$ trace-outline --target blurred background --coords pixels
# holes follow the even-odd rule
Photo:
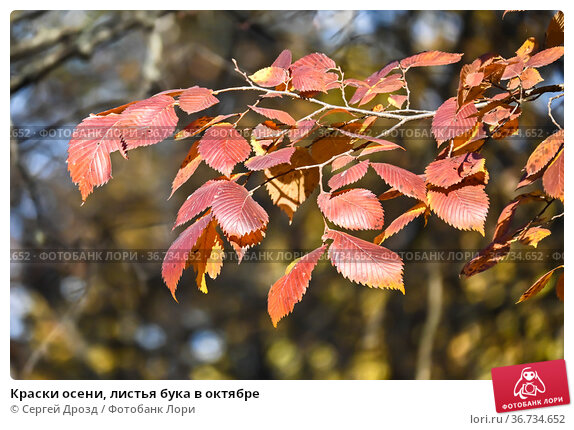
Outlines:
[[[554,295],[553,282],[535,298],[516,306],[514,301],[542,274],[563,262],[553,254],[563,249],[563,217],[555,222],[552,235],[540,243],[541,260],[506,262],[465,281],[457,276],[465,262],[407,261],[405,265],[405,297],[398,292],[371,289],[350,283],[325,262],[318,265],[304,300],[274,330],[266,311],[267,289],[283,274],[288,262],[225,264],[219,278],[209,283],[209,295],[198,292],[191,269],[180,280],[177,304],[161,280],[161,262],[82,262],[35,263],[12,259],[10,312],[11,374],[16,379],[487,379],[492,367],[563,358],[563,303]],[[530,35],[542,42],[553,11],[513,13],[502,19],[502,11],[201,11],[197,12],[127,11],[24,11],[11,14],[11,124],[16,131],[31,126],[50,132],[48,140],[14,132],[11,141],[11,249],[166,249],[180,231],[170,231],[179,206],[192,191],[215,172],[204,166],[168,201],[172,181],[193,140],[171,141],[132,151],[128,162],[113,153],[113,178],[105,187],[96,189],[84,205],[66,170],[67,132],[88,115],[168,89],[198,85],[216,89],[244,83],[231,64],[234,57],[249,74],[270,64],[283,49],[291,49],[295,59],[318,50],[334,59],[348,77],[363,79],[389,62],[427,49],[466,53],[456,65],[408,71],[413,109],[434,109],[456,92],[460,67],[486,52],[495,51],[508,59]],[[529,154],[540,140],[509,139],[489,142],[484,150],[491,179],[487,187],[491,200],[485,239],[479,233],[457,231],[433,215],[425,229],[420,219],[385,243],[391,250],[478,250],[488,243],[501,208],[512,198]],[[323,224],[312,195],[298,210],[290,227],[286,215],[273,206],[263,188],[254,195],[272,218],[265,241],[257,249],[312,249],[319,245]],[[433,138],[397,139],[407,152],[376,156],[420,174],[437,153]],[[551,126],[546,113],[547,97],[523,107],[522,123],[532,126]],[[234,93],[209,110],[208,114],[243,111],[256,95]],[[383,203],[387,223],[414,204],[405,197]],[[539,70],[547,84],[563,82],[563,62]],[[358,184],[382,193],[387,187],[371,173]],[[296,104],[284,107],[297,117],[310,112],[308,105]],[[526,222],[542,208],[526,206],[517,218]],[[554,115],[563,125],[561,101],[555,104]],[[552,216],[564,210],[556,203],[547,213]],[[338,104],[340,94],[325,98]],[[430,120],[416,125],[429,130]],[[361,235],[371,240],[376,232]]]

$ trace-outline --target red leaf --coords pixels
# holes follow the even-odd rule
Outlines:
[[[386,163],[371,163],[371,165],[378,175],[390,186],[403,194],[420,200],[426,203],[426,186],[424,180],[417,175],[405,169]]]
[[[279,55],[275,61],[273,62],[272,67],[278,67],[282,68],[287,69],[290,67],[292,59],[291,51],[287,49],[284,49]]]
[[[520,303],[528,299],[537,294],[547,285],[555,271],[564,267],[564,266],[560,265],[546,273],[542,276],[526,291],[522,295],[516,303]]]
[[[438,51],[426,51],[406,58],[400,61],[400,64],[403,69],[407,69],[411,67],[432,66],[437,66],[450,64],[459,62],[464,54],[453,53],[449,53]]]
[[[447,189],[437,188],[432,188],[428,190],[428,201],[431,209],[442,219],[449,224],[458,229],[465,230],[476,230],[484,236],[484,223],[488,212],[489,200],[484,185],[465,185],[464,182]]]
[[[323,236],[323,240],[332,239],[328,254],[332,263],[343,276],[352,281],[374,288],[382,288],[397,289],[404,293],[404,287],[402,278],[403,262],[397,254],[383,247],[335,230],[330,230]]]
[[[244,187],[234,182],[224,182],[219,186],[219,190],[214,199],[212,205],[213,213],[224,232],[229,236],[236,236],[240,237],[264,227],[268,222],[268,216],[264,209],[255,201]]]
[[[356,157],[349,155],[344,155],[337,158],[331,163],[331,167],[332,171],[335,171],[347,165],[356,159]]]
[[[175,140],[180,140],[184,139],[188,137],[192,137],[197,135],[209,127],[224,120],[228,118],[237,115],[235,114],[230,114],[226,115],[219,115],[215,117],[204,116],[196,119],[189,124],[183,129],[178,132],[174,137]]]
[[[443,142],[460,135],[471,129],[477,121],[476,117],[471,115],[477,114],[477,110],[472,102],[463,106],[457,111],[458,106],[456,98],[454,97],[444,102],[437,110],[432,123],[432,132],[436,139],[439,145]]]
[[[376,95],[381,94],[389,93],[400,89],[404,87],[404,82],[401,74],[393,74],[381,80],[368,89],[359,104],[359,106],[363,105],[367,103],[373,99]]]
[[[284,148],[264,155],[256,156],[248,160],[244,163],[246,167],[250,170],[256,171],[261,170],[267,169],[281,164],[289,163],[291,157],[295,151],[295,147],[288,148]]]
[[[564,141],[564,130],[559,130],[559,131],[551,135],[538,145],[529,157],[525,167],[525,170],[528,176],[534,175],[541,170],[555,157]]]
[[[560,58],[564,55],[564,46],[557,46],[539,52],[531,57],[526,64],[526,66],[531,67],[540,67],[545,66],[552,63]]]
[[[235,128],[230,123],[221,123],[213,126],[206,131],[199,144],[199,152],[207,164],[211,167],[229,177],[234,168],[237,163],[245,161],[248,157],[251,151],[251,146]]]
[[[392,221],[386,229],[378,236],[374,239],[373,243],[379,244],[391,236],[397,233],[403,229],[407,225],[415,219],[425,213],[427,209],[427,207],[423,202],[420,202]]]
[[[352,189],[348,190],[344,190],[334,194],[322,193],[317,197],[318,206],[328,220],[341,227],[352,230],[379,229],[384,225],[384,212],[380,203],[375,194],[368,190],[364,189]]]
[[[111,164],[110,153],[121,149],[122,143],[116,128],[122,119],[121,115],[113,114],[107,116],[92,116],[85,119],[76,128],[69,143],[67,164],[72,181],[79,186],[83,202],[92,191],[94,187],[104,185],[111,177]]]
[[[167,95],[157,95],[152,97],[138,102],[129,106],[122,114],[125,119],[122,123],[123,128],[122,132],[122,136],[125,142],[126,150],[142,146],[146,146],[158,143],[172,135],[175,130],[178,120],[174,107],[175,101],[173,98]]]
[[[286,112],[279,110],[267,108],[262,108],[254,106],[248,105],[248,107],[257,113],[271,119],[275,119],[279,121],[284,124],[292,126],[296,126],[296,122],[291,116],[291,115]]]
[[[364,81],[364,85],[358,83],[362,81],[356,81],[358,87],[354,94],[349,102],[350,104],[354,104],[360,101],[365,95],[370,87],[374,85],[378,82],[385,77],[393,70],[399,66],[399,64],[396,60],[387,65],[379,71],[372,74]]]
[[[292,145],[303,139],[311,133],[317,124],[315,120],[311,119],[310,120],[298,121],[296,125],[296,128],[290,129],[288,133],[288,137]]]
[[[271,288],[268,295],[268,312],[275,327],[280,319],[291,313],[296,303],[300,302],[307,289],[311,277],[312,271],[327,248],[326,244],[304,256],[291,267],[289,271],[276,282]]]
[[[176,300],[175,293],[179,279],[180,279],[187,262],[190,251],[196,243],[211,220],[212,214],[207,214],[183,231],[170,247],[164,259],[162,266],[162,276],[167,286]]]
[[[564,150],[562,149],[558,155],[547,168],[543,176],[543,186],[546,193],[551,197],[560,199],[563,203],[564,199]]]
[[[288,72],[284,68],[272,66],[258,70],[255,74],[249,76],[250,79],[258,85],[265,87],[274,87],[286,82],[289,78]]]
[[[352,133],[343,129],[337,129],[340,133],[353,138],[357,139],[361,139],[379,144],[378,148],[376,152],[387,150],[401,149],[405,149],[399,145],[389,141],[382,139],[361,134]],[[366,155],[372,152],[366,151],[367,147],[362,151],[361,155]]]
[[[212,93],[213,91],[209,89],[195,86],[184,91],[179,98],[179,104],[182,109],[189,114],[204,110],[220,102]]]
[[[427,183],[445,188],[459,183],[465,178],[480,172],[485,172],[485,160],[480,154],[474,153],[468,153],[461,155],[432,162],[426,167],[425,174]]]
[[[219,189],[220,185],[227,181],[217,180],[210,180],[201,186],[192,193],[182,205],[178,212],[174,228],[189,221],[196,216],[207,209],[212,203]]]
[[[186,157],[182,163],[178,172],[172,183],[172,190],[169,199],[173,195],[175,191],[189,179],[197,169],[201,162],[201,156],[198,151],[199,142],[196,141],[191,147]]]
[[[307,66],[316,69],[325,71],[336,68],[336,63],[331,59],[322,53],[313,53],[305,56],[298,60],[294,63],[290,67],[292,71],[304,66]]]
[[[339,189],[355,182],[361,179],[367,172],[369,165],[369,161],[363,161],[346,170],[335,175],[330,178],[328,182],[328,185],[332,191]]]

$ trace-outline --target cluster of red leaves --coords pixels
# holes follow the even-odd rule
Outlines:
[[[163,279],[174,297],[182,272],[190,266],[195,270],[197,287],[207,294],[206,274],[213,279],[219,275],[223,261],[224,237],[236,252],[240,262],[248,248],[260,243],[265,236],[270,216],[254,199],[245,184],[253,172],[261,172],[271,201],[292,219],[299,206],[319,187],[317,204],[326,221],[320,247],[292,263],[269,291],[268,310],[274,325],[293,310],[306,291],[314,268],[325,253],[338,272],[351,281],[374,288],[396,289],[404,293],[403,263],[398,255],[379,244],[421,215],[426,219],[433,213],[456,229],[477,231],[483,234],[489,203],[485,188],[490,178],[480,149],[488,139],[500,139],[516,131],[521,110],[516,100],[542,80],[536,69],[558,59],[563,54],[563,47],[557,46],[535,53],[535,42],[529,38],[510,60],[488,54],[462,67],[457,95],[444,102],[433,117],[432,130],[439,148],[448,143],[420,175],[400,167],[363,158],[375,153],[404,148],[395,143],[369,135],[368,131],[378,118],[375,114],[359,118],[346,108],[331,109],[318,118],[310,116],[297,120],[285,111],[257,106],[266,97],[292,93],[306,99],[336,89],[344,92],[347,85],[357,88],[348,104],[362,106],[381,94],[387,95],[388,106],[377,105],[372,112],[402,107],[409,94],[390,94],[406,88],[405,73],[412,67],[437,66],[458,62],[462,55],[431,51],[393,62],[364,80],[342,78],[342,73],[333,60],[321,53],[310,54],[292,63],[291,51],[284,50],[273,63],[249,76],[250,81],[263,89],[263,96],[247,109],[268,119],[251,128],[250,141],[236,125],[247,112],[196,118],[174,135],[176,140],[196,137],[173,182],[171,194],[181,187],[203,162],[223,175],[200,186],[188,197],[179,210],[174,228],[190,223],[169,248],[162,267]],[[119,151],[126,159],[129,149],[158,143],[174,133],[178,120],[176,106],[190,115],[219,104],[218,92],[196,86],[183,90],[172,90],[86,118],[76,129],[69,146],[68,168],[73,181],[78,185],[84,201],[94,187],[104,185],[111,177],[111,152]],[[516,198],[501,214],[492,243],[462,270],[469,277],[495,264],[514,241],[535,245],[548,233],[535,222],[511,231],[510,222],[517,207],[524,202],[555,198],[563,200],[563,130],[541,142],[528,160],[521,186],[529,184],[542,176],[545,193],[526,193]],[[385,226],[382,202],[399,196],[414,198],[417,204]],[[370,168],[389,186],[389,190],[378,196],[368,189],[347,187],[362,179]],[[327,223],[348,230],[382,230],[372,243],[330,227]],[[332,113],[347,113],[353,118],[347,122],[326,124],[323,118]],[[333,174],[327,182],[328,192],[322,187],[323,167],[331,167]],[[503,88],[498,94],[486,97],[485,92],[494,88]],[[313,138],[313,133],[323,127],[331,131]],[[234,116],[240,117],[234,124],[225,121]],[[240,164],[247,170],[234,173]]]

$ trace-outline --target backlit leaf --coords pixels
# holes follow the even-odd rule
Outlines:
[[[307,198],[317,186],[319,182],[319,172],[317,167],[311,169],[297,170],[293,169],[316,163],[309,153],[307,149],[301,147],[297,147],[291,158],[289,165],[285,164],[276,166],[264,171],[266,177],[269,181],[265,185],[273,203],[286,213],[291,221],[294,213],[297,209]]]
[[[333,194],[325,193],[320,193],[317,199],[318,205],[322,212],[328,220],[341,227],[352,230],[365,230],[380,229],[384,224],[384,212],[380,203],[375,194],[368,190],[364,189],[352,189],[341,191]]]
[[[198,149],[202,157],[209,166],[229,177],[237,163],[245,161],[248,157],[251,151],[251,147],[242,135],[230,123],[219,123],[208,129],[200,141]]]
[[[175,140],[180,140],[184,139],[188,137],[192,137],[197,135],[209,127],[228,118],[237,115],[235,114],[229,114],[227,115],[219,115],[215,117],[204,116],[196,119],[189,124],[183,129],[178,132],[174,137]]]
[[[564,44],[564,14],[562,11],[558,11],[553,17],[550,23],[546,32],[546,47],[553,47]]]
[[[208,292],[206,281],[206,273],[211,279],[215,279],[220,273],[223,263],[223,242],[216,229],[217,223],[215,219],[212,219],[192,249],[188,258],[188,263],[194,268],[196,275],[196,282],[198,289],[204,293]]]
[[[420,202],[392,221],[386,229],[372,241],[376,244],[380,244],[386,239],[402,230],[405,226],[412,222],[413,220],[422,215],[427,211],[427,207],[425,203]]]
[[[426,51],[406,58],[400,61],[400,64],[403,69],[407,69],[411,67],[437,66],[455,63],[461,60],[463,54],[453,53],[449,53],[438,51]]]
[[[179,98],[179,104],[180,108],[189,114],[204,110],[220,102],[213,94],[212,90],[205,88],[194,86],[184,91]]]
[[[529,157],[525,167],[525,170],[528,176],[534,175],[545,167],[556,155],[564,142],[564,131],[560,130],[546,138],[544,141],[539,144]]]
[[[510,251],[510,245],[506,242],[493,242],[484,249],[479,252],[477,256],[465,264],[461,272],[461,276],[470,277],[489,269],[497,264],[505,258]]]
[[[381,246],[368,242],[345,233],[333,230],[329,230],[323,237],[324,241],[329,239],[333,240],[328,251],[329,258],[339,273],[350,280],[374,288],[382,288],[397,289],[404,293],[404,288],[402,276],[403,262],[397,254]]]
[[[429,164],[425,171],[426,179],[428,183],[436,186],[445,188],[460,183],[464,178],[481,172],[485,172],[485,160],[480,154],[474,153],[468,153],[461,155],[435,161]]]
[[[536,248],[539,242],[543,239],[551,234],[551,231],[545,228],[541,227],[534,226],[529,228],[529,229],[519,235],[517,239],[521,243],[525,245],[530,245]]]
[[[542,275],[527,291],[525,291],[516,303],[520,303],[524,301],[529,299],[540,292],[548,283],[555,271],[559,269],[563,268],[563,266],[559,266]]]
[[[179,236],[172,244],[166,254],[162,266],[162,276],[167,286],[170,290],[174,299],[178,282],[186,266],[190,252],[205,229],[213,217],[209,212],[186,229]]]
[[[426,186],[424,181],[421,177],[405,169],[386,163],[370,163],[371,166],[382,179],[389,185],[403,194],[420,200],[426,203]]]
[[[473,116],[477,111],[473,103],[469,103],[463,106],[458,110],[457,99],[453,97],[444,102],[437,110],[432,123],[432,132],[436,139],[439,146],[443,142],[460,135],[471,129],[477,121],[477,117]]]
[[[540,67],[545,66],[552,63],[560,58],[564,55],[564,46],[557,46],[539,52],[531,57],[526,64],[527,67]]]
[[[175,130],[178,120],[174,107],[175,101],[172,97],[165,95],[157,95],[152,97],[138,102],[129,106],[122,114],[125,119],[122,123],[124,129],[122,133],[123,140],[126,146],[125,150],[158,143],[172,135]]]
[[[268,216],[264,209],[255,201],[244,187],[234,182],[224,181],[218,186],[218,191],[211,206],[214,215],[222,229],[229,236],[236,236],[240,237],[252,232],[260,229],[268,223]]]
[[[321,257],[327,248],[327,245],[323,245],[299,259],[288,272],[277,281],[271,288],[268,295],[268,312],[275,327],[280,319],[291,313],[296,303],[300,302],[308,287],[312,272]]]
[[[255,106],[248,105],[249,108],[255,112],[268,118],[277,120],[284,124],[292,126],[296,126],[296,122],[291,116],[291,115],[286,112],[279,110],[267,108],[262,108]]]
[[[446,189],[435,187],[428,188],[428,200],[431,210],[446,222],[456,228],[463,230],[476,230],[484,236],[484,223],[488,212],[489,200],[484,185],[467,185],[463,182]]]
[[[288,49],[284,49],[286,50],[283,50],[272,64],[271,66],[274,67],[278,67],[282,68],[287,69],[290,67],[292,59],[292,55],[290,50]]]
[[[377,152],[385,150],[405,149],[399,145],[389,141],[382,139],[362,134],[354,133],[348,131],[344,129],[339,129],[339,132],[346,136],[351,137],[355,139],[362,139],[368,141],[373,142],[378,144],[376,153]],[[374,152],[372,151],[366,151],[367,148],[361,152],[361,155],[365,155]]]
[[[331,177],[328,182],[328,185],[332,191],[336,190],[351,184],[361,179],[367,172],[369,165],[369,161],[363,161]]]
[[[544,173],[543,178],[543,184],[546,194],[554,198],[560,199],[563,203],[564,199],[564,148],[559,153],[557,157],[553,160]]]
[[[200,164],[202,159],[198,151],[199,142],[196,141],[191,147],[180,167],[175,178],[172,183],[172,189],[171,193],[169,197],[171,198],[175,191],[189,179],[193,174],[196,170]]]
[[[283,148],[273,152],[263,155],[256,156],[248,160],[244,163],[247,168],[255,171],[268,169],[277,165],[288,163],[290,162],[291,157],[295,151],[294,146],[289,148]]]
[[[220,185],[227,181],[217,180],[210,180],[203,184],[190,195],[182,205],[178,212],[174,228],[189,221],[210,207],[219,189]]]
[[[121,115],[113,114],[107,116],[92,116],[85,119],[78,125],[74,131],[68,147],[68,156],[67,163],[72,181],[79,186],[83,202],[92,191],[94,187],[104,185],[111,177],[111,164],[110,153],[121,149],[122,145],[117,127],[121,121]]]
[[[248,77],[255,83],[263,87],[274,87],[283,83],[289,79],[288,71],[283,68],[271,66],[259,70],[255,73]]]

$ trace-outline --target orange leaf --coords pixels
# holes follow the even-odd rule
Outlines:
[[[553,47],[564,44],[564,14],[562,11],[558,11],[553,17],[550,23],[546,32],[546,47]]]
[[[335,230],[328,230],[322,240],[332,239],[328,254],[333,265],[343,276],[352,281],[374,288],[382,288],[397,289],[405,294],[402,276],[403,268],[403,262],[397,254],[383,247]]]
[[[356,189],[344,190],[334,194],[322,193],[317,198],[318,205],[325,217],[338,226],[352,230],[365,230],[378,229],[382,228],[384,221],[384,212],[380,203],[375,194],[367,189]]]
[[[274,327],[276,327],[279,320],[292,312],[296,303],[300,302],[307,289],[311,277],[312,271],[327,248],[327,245],[324,245],[302,257],[292,268],[271,287],[268,296],[268,312],[271,318]]]
[[[235,114],[230,114],[226,115],[219,115],[215,117],[205,116],[196,119],[189,123],[186,127],[174,135],[174,140],[180,140],[184,139],[188,137],[192,137],[197,135],[209,127],[228,118],[237,115]]]
[[[543,275],[526,291],[522,295],[516,303],[520,303],[526,300],[539,293],[548,283],[555,271],[564,267],[561,265],[551,270]]]
[[[167,286],[176,300],[175,295],[178,282],[186,265],[191,250],[195,245],[212,218],[212,214],[208,213],[186,229],[179,236],[173,243],[168,250],[165,256],[162,266],[162,276]]]
[[[545,139],[544,141],[539,144],[529,157],[525,167],[525,170],[528,176],[532,176],[544,168],[556,155],[564,142],[564,130],[560,130]]]
[[[212,90],[205,88],[195,86],[190,88],[189,88],[182,93],[179,98],[179,104],[180,108],[189,114],[204,110],[220,102],[213,94]]]
[[[506,242],[493,242],[484,249],[479,252],[479,254],[470,261],[466,263],[461,272],[461,276],[469,277],[482,272],[494,266],[506,257],[510,250],[510,245]]]
[[[517,239],[523,244],[532,246],[536,248],[539,242],[543,239],[551,234],[551,231],[545,228],[534,226],[536,227],[531,227],[526,231],[520,234]]]
[[[379,235],[375,238],[373,242],[377,244],[381,244],[386,239],[402,230],[408,224],[418,217],[422,215],[427,211],[427,207],[425,203],[420,202],[392,221],[390,225]]]
[[[543,176],[543,186],[546,193],[551,197],[560,199],[563,203],[564,199],[564,149],[562,149],[557,156],[551,163],[546,170]]]

